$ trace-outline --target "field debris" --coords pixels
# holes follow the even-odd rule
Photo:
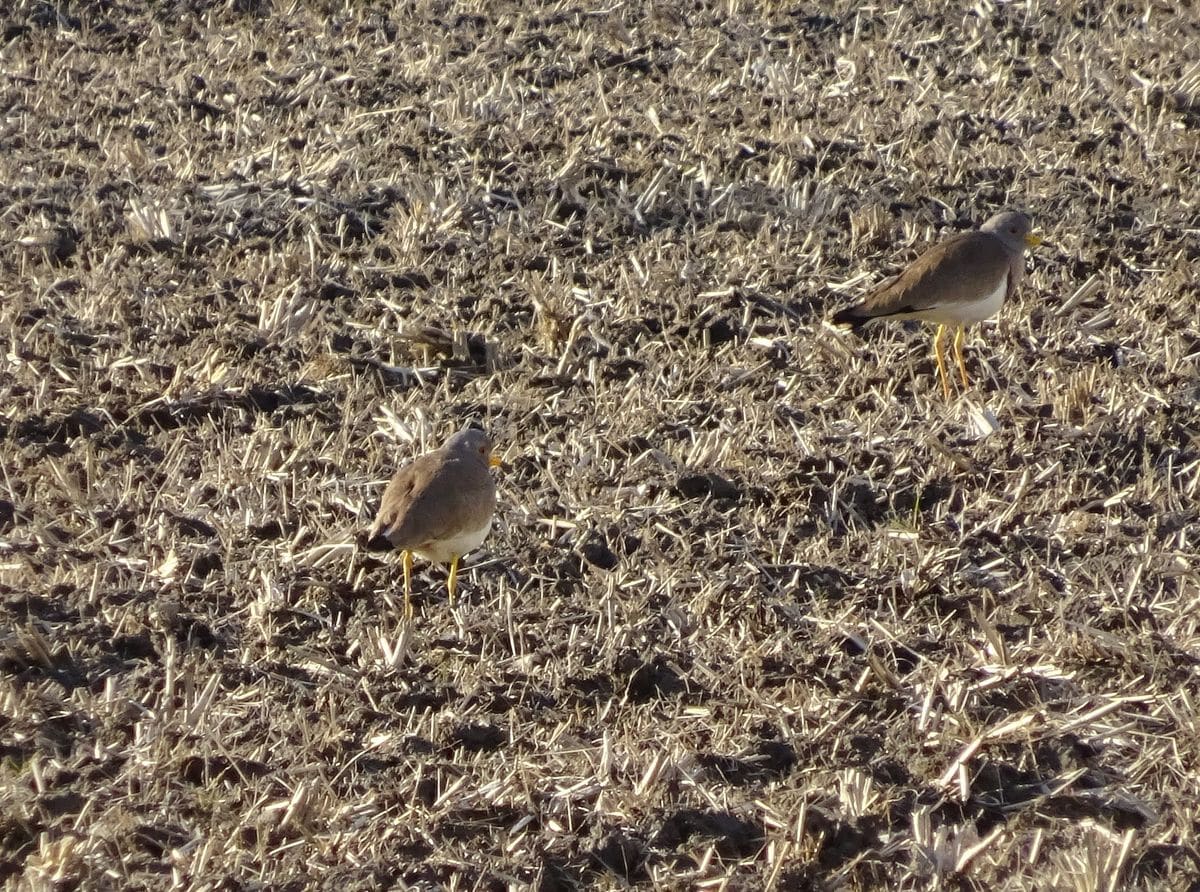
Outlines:
[[[1186,3],[768,4],[270,3],[263,0],[61,4],[15,0],[0,33],[0,106],[0,880],[14,888],[782,888],[1190,889],[1200,865],[1200,507],[1200,222],[1196,208],[1200,21]],[[940,239],[1008,207],[1027,210],[1048,242],[1028,255],[1023,290],[995,321],[970,328],[971,389],[944,402],[925,330],[897,322],[851,338],[831,330],[827,317]],[[461,569],[457,604],[446,603],[444,571],[418,568],[413,623],[402,622],[398,556],[366,551],[363,537],[394,468],[471,421],[486,427],[504,461],[492,534]]]

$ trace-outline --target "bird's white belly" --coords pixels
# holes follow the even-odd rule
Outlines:
[[[995,290],[976,300],[967,302],[949,302],[931,309],[924,317],[932,322],[951,325],[974,323],[988,319],[998,314],[1003,305],[1007,290],[1007,277],[1003,277]]]
[[[489,534],[492,523],[491,518],[479,529],[461,533],[455,536],[433,542],[425,543],[422,547],[414,549],[414,553],[425,560],[435,563],[448,563],[455,555],[462,556],[480,546]]]

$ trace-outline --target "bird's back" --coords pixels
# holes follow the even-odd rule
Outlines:
[[[976,230],[958,235],[929,249],[897,277],[874,290],[860,302],[835,314],[832,321],[837,324],[860,324],[875,318],[908,316],[935,309],[948,303],[971,303],[988,298],[997,283],[1003,282],[1008,274],[1010,260],[998,239],[989,233]]]
[[[495,483],[485,464],[439,453],[432,453],[419,457],[396,473],[385,490],[377,517],[371,529],[371,536],[384,535],[396,549],[415,550],[429,543],[452,538],[486,526],[495,511]]]

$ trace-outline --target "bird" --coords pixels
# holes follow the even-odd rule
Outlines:
[[[992,216],[978,229],[956,235],[928,249],[898,276],[877,288],[856,304],[836,312],[831,318],[832,323],[857,328],[875,319],[918,319],[938,324],[934,340],[934,352],[945,398],[949,400],[951,391],[945,364],[943,340],[947,327],[954,327],[954,353],[964,389],[970,385],[962,351],[965,325],[993,317],[1016,291],[1023,273],[1024,250],[1042,244],[1042,238],[1033,232],[1031,217],[1017,211],[1005,211]]]
[[[396,472],[384,491],[378,512],[369,532],[368,541],[383,539],[403,552],[404,610],[406,618],[412,616],[411,579],[414,554],[433,563],[450,564],[447,586],[449,597],[453,603],[460,558],[482,544],[490,531],[496,506],[496,485],[489,468],[501,466],[489,435],[481,429],[468,427],[450,436],[440,448],[417,457]]]

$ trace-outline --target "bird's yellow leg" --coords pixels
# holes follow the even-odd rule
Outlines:
[[[940,378],[943,388],[945,398],[949,401],[951,394],[944,359],[944,348],[943,341],[945,330],[945,325],[939,325],[935,336],[934,343],[935,357]]]
[[[404,588],[404,614],[406,619],[411,619],[413,613],[411,599],[411,588],[412,554],[409,550],[404,550],[403,555],[402,564],[403,568]]]
[[[457,579],[457,571],[460,557],[455,553],[452,557],[447,585],[448,591],[448,595],[451,606],[453,606]]]
[[[957,328],[954,340],[954,351],[956,360],[964,389],[969,388],[969,383],[968,376],[963,356],[964,326],[960,325]]]

